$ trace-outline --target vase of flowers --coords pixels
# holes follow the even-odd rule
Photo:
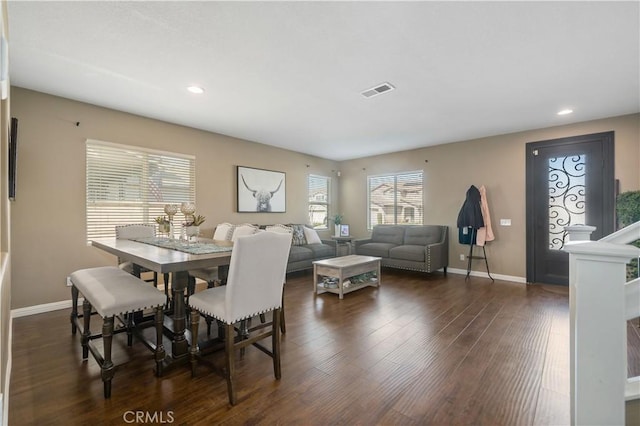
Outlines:
[[[334,223],[334,234],[335,238],[340,236],[340,225],[342,224],[343,218],[343,214],[335,214],[332,219]]]

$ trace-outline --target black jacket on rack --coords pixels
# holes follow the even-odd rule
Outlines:
[[[481,195],[478,189],[473,185],[471,185],[466,194],[466,198],[459,212],[457,222],[457,226],[459,229],[459,242],[462,244],[475,244],[475,238],[477,229],[484,227],[484,222],[481,209]]]

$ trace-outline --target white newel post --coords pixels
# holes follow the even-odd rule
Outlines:
[[[625,288],[626,278],[626,262],[640,254],[640,249],[632,246],[599,241],[577,241],[574,237],[573,242],[567,243],[563,250],[569,253],[570,294],[571,386],[571,421],[572,425],[597,424],[608,424],[625,425],[625,389],[627,381],[626,360],[627,353],[626,344]]]
[[[570,242],[582,241],[586,241],[590,240],[590,237],[593,231],[595,231],[597,228],[593,226],[583,225],[571,225],[564,228],[568,235]]]

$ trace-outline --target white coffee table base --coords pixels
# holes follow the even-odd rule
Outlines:
[[[380,258],[378,257],[355,255],[349,255],[335,258],[322,260],[313,262],[314,266],[314,294],[320,294],[326,292],[337,294],[341,300],[345,294],[368,286],[379,287],[381,283],[381,277]],[[349,278],[367,272],[376,272],[377,276],[377,281],[364,282],[356,284],[352,282],[348,287],[344,287],[344,280]],[[327,288],[319,284],[319,277],[326,276],[339,279],[337,288]]]

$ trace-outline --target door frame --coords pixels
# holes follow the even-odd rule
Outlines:
[[[602,192],[604,209],[612,214],[603,216],[604,228],[598,231],[603,232],[607,235],[615,230],[615,168],[614,145],[614,131],[596,133],[526,143],[526,233],[525,237],[526,243],[526,283],[535,283],[535,263],[534,214],[534,151],[541,148],[557,147],[590,142],[600,140],[602,144],[603,174],[603,183]],[[606,167],[605,164],[611,164],[611,167]]]

